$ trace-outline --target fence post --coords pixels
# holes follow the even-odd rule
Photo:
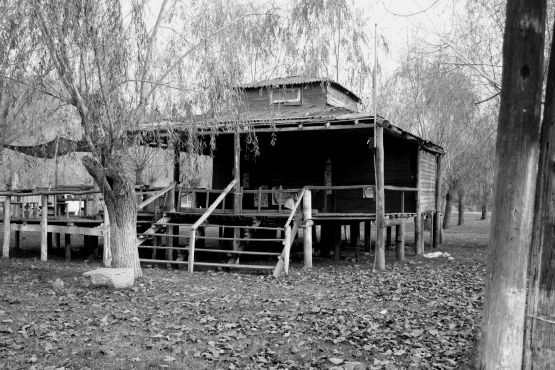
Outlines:
[[[47,217],[48,215],[48,197],[45,195],[41,195],[42,204],[41,219],[41,261],[47,261],[48,239],[48,231],[47,233],[48,225]]]
[[[288,275],[290,258],[291,238],[291,228],[288,224],[285,229],[285,235],[284,244],[285,244],[283,253],[284,259],[284,272],[287,277]]]
[[[306,189],[304,194],[303,201],[303,215],[305,223],[304,236],[304,269],[312,269],[312,214],[311,191],[308,189]]]
[[[2,258],[9,258],[10,238],[11,231],[10,228],[11,227],[10,222],[11,205],[10,204],[10,196],[6,196],[4,202],[4,236],[2,252]]]
[[[188,270],[191,274],[192,273],[194,269],[194,258],[195,248],[196,230],[193,228],[190,233],[189,249],[188,262]]]

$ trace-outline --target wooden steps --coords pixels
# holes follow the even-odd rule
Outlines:
[[[181,212],[169,212],[164,218],[152,223],[150,228],[144,232],[137,233],[140,240],[137,247],[141,250],[149,250],[153,251],[151,258],[140,258],[141,263],[148,263],[188,265],[191,272],[191,266],[222,267],[267,270],[273,270],[282,252],[267,251],[264,245],[283,244],[284,240],[280,237],[269,237],[268,232],[272,235],[283,235],[284,227],[274,226],[274,221],[269,225],[261,225],[258,217],[249,217],[242,215],[240,219],[233,217],[219,217],[219,215],[212,215],[203,223],[193,223],[184,220]],[[248,257],[275,258],[275,262],[269,264],[258,263],[236,263],[241,256]],[[238,237],[223,233],[223,230],[237,230],[239,229],[246,235]],[[239,248],[235,250],[222,248],[222,242],[233,243]],[[201,241],[211,241],[214,248],[205,247],[204,244],[198,245]],[[184,256],[188,261],[175,260],[174,253]],[[218,262],[217,258],[222,256],[230,256],[227,262]],[[165,258],[161,258],[157,251],[164,251]],[[175,245],[175,243],[182,243],[185,238],[188,244]],[[214,235],[214,229],[219,229],[219,235]],[[243,250],[254,247],[262,250]],[[258,232],[267,234],[255,237]],[[214,254],[216,258],[209,258],[210,254]],[[218,248],[213,242],[220,242]],[[190,243],[192,236],[196,242]],[[158,240],[161,245],[152,242]],[[191,243],[194,247],[191,252]]]
[[[245,269],[266,270],[274,270],[275,266],[273,265],[261,265],[239,264],[216,263],[208,262],[194,262],[195,267],[196,266],[221,267],[226,268],[241,268]],[[166,264],[170,263],[171,264],[187,265],[190,263],[187,261],[170,261],[147,259],[141,259],[141,262],[146,263],[161,263]]]

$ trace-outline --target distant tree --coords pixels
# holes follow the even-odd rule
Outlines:
[[[462,204],[468,185],[469,167],[473,160],[470,148],[474,127],[477,123],[480,113],[476,103],[477,97],[472,80],[460,72],[460,68],[447,67],[442,62],[445,57],[428,53],[426,45],[415,43],[407,52],[399,68],[389,80],[385,82],[380,99],[384,114],[393,122],[425,139],[430,140],[444,147],[446,154],[442,160],[442,191],[445,197],[444,227],[448,227],[450,220],[452,201],[459,198]]]

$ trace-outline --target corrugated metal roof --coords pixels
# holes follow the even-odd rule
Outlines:
[[[338,83],[332,80],[327,78],[304,76],[288,76],[290,77],[277,78],[247,83],[236,86],[241,89],[253,89],[267,87],[294,86],[317,83],[329,84],[346,94],[357,102],[361,102],[360,98],[350,90]]]
[[[253,88],[273,86],[294,85],[325,82],[325,83],[332,82],[332,80],[318,77],[296,76],[288,76],[290,77],[277,78],[264,80],[260,81],[256,81],[239,85],[238,87],[243,88]]]

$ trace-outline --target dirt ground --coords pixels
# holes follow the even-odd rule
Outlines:
[[[189,274],[185,271],[160,268],[144,268],[144,276],[133,289],[117,291],[89,286],[80,274],[99,266],[98,262],[86,263],[76,255],[75,262],[67,263],[55,258],[45,263],[38,261],[38,245],[33,249],[33,236],[25,240],[27,253],[21,258],[0,261],[0,369],[144,369],[148,368],[195,369],[369,368],[378,369],[468,369],[472,360],[475,334],[479,326],[482,305],[488,222],[478,220],[478,214],[467,214],[465,226],[452,226],[444,232],[444,243],[440,250],[449,253],[454,259],[443,257],[432,259],[414,256],[410,228],[406,251],[407,263],[394,263],[394,252],[390,247],[387,254],[387,272],[372,273],[373,258],[366,254],[359,263],[348,258],[339,262],[316,258],[313,271],[303,272],[301,263],[292,265],[290,277],[277,280],[265,273],[233,272],[206,270]]]

